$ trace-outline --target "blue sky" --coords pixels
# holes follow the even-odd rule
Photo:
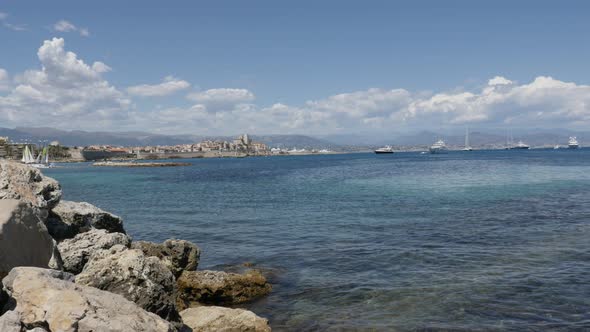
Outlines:
[[[151,1],[20,1],[0,2],[2,47],[0,66],[6,73],[0,91],[0,126],[49,124],[67,129],[93,129],[167,131],[198,133],[230,133],[251,130],[261,133],[308,133],[377,132],[386,134],[393,130],[427,129],[438,126],[518,126],[531,120],[538,127],[548,126],[559,119],[572,128],[584,127],[589,120],[590,40],[590,3],[583,1],[368,1]],[[51,75],[62,76],[72,72],[68,67],[57,66],[65,72],[48,72],[45,83],[27,81],[21,77],[28,69],[42,72],[43,61],[37,54],[44,42],[62,37],[64,45],[49,45],[75,54],[77,59],[90,66],[97,60],[111,69],[92,76],[95,84],[111,87],[121,95],[105,94],[102,99],[90,101],[68,95],[65,86],[53,85]],[[129,87],[161,84],[165,77],[176,84],[170,93],[144,94],[130,93]],[[491,79],[498,76],[510,81],[494,91],[504,99],[489,104],[490,97],[484,93]],[[44,100],[21,93],[23,86],[30,86],[44,95]],[[38,103],[38,109],[50,109],[32,121],[31,99]],[[65,21],[72,26],[55,27],[59,21]],[[533,102],[527,99],[531,94],[539,98]]]

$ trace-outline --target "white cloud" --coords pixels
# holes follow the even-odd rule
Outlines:
[[[134,86],[127,88],[128,93],[132,95],[147,97],[156,96],[164,96],[169,95],[182,90],[186,89],[190,87],[190,83],[186,81],[178,79],[172,76],[168,76],[164,78],[162,83],[154,85],[149,85],[145,84]]]
[[[74,24],[68,21],[64,20],[60,20],[53,25],[53,29],[58,32],[78,32],[81,36],[85,37],[89,36],[89,32],[87,28],[83,28],[75,26]]]
[[[505,78],[501,76],[495,76],[495,77],[491,79],[488,81],[488,85],[492,86],[497,85],[508,85],[513,83],[512,81]]]
[[[103,73],[108,72],[112,70],[109,66],[99,61],[97,61],[93,63],[92,68],[95,71],[99,73]]]
[[[194,92],[187,95],[189,106],[162,107],[138,110],[134,109],[128,96],[109,84],[102,76],[112,68],[98,60],[89,66],[74,53],[64,50],[64,39],[54,38],[43,43],[38,52],[41,69],[29,70],[17,75],[0,70],[0,112],[0,123],[12,125],[45,125],[66,128],[94,129],[106,126],[113,130],[139,129],[173,133],[231,134],[236,132],[321,134],[340,133],[387,133],[406,128],[434,129],[443,126],[497,126],[548,128],[556,125],[585,130],[590,124],[590,86],[563,81],[547,76],[539,76],[530,82],[521,84],[500,76],[493,77],[480,89],[467,91],[461,90],[442,91],[434,93],[412,92],[405,89],[387,89],[375,88],[338,94],[296,105],[281,103],[258,105],[253,91],[236,88],[219,88]],[[189,88],[190,84],[186,81],[168,76],[160,84],[131,86],[126,90],[130,96],[164,96]]]
[[[6,21],[9,15],[7,13],[1,12],[0,13],[0,22],[1,20],[3,26],[14,31],[25,31],[27,30],[26,25],[20,24],[14,24]]]
[[[10,80],[8,74],[6,70],[2,68],[0,68],[0,91],[5,91],[10,89]]]
[[[187,95],[187,99],[195,102],[208,112],[229,112],[233,111],[238,107],[243,107],[254,101],[255,97],[253,93],[246,89],[219,88],[215,89],[211,89],[204,91],[194,92]]]
[[[41,70],[28,70],[15,78],[16,86],[8,92],[6,96],[0,98],[0,120],[4,123],[10,123],[14,125],[44,125],[65,128],[105,128],[102,126],[119,126],[123,122],[128,120],[127,113],[130,102],[124,95],[100,76],[105,67],[95,63],[92,67],[80,60],[75,53],[66,51],[64,47],[64,40],[60,38],[55,38],[51,40],[46,40],[39,49],[37,54],[42,66]],[[99,66],[103,70],[96,70]]]

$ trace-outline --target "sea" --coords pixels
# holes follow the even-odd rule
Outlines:
[[[192,164],[184,167],[140,168],[93,167],[89,163],[63,164],[43,172],[61,182],[66,200],[85,201],[123,217],[126,230],[133,239],[160,242],[170,238],[186,239],[198,244],[202,251],[199,269],[238,270],[245,265],[262,270],[273,285],[273,292],[267,297],[243,306],[269,319],[274,331],[590,331],[590,149],[541,150],[459,151],[436,155],[413,152],[378,155],[369,153],[182,160]]]

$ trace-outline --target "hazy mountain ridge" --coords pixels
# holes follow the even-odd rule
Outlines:
[[[181,135],[166,135],[143,132],[95,132],[76,130],[68,131],[44,127],[35,128],[29,127],[19,127],[14,129],[4,128],[0,128],[0,136],[7,136],[14,142],[26,142],[37,143],[40,141],[59,141],[62,145],[73,146],[103,145],[126,146],[169,145],[187,144],[199,142],[205,140],[214,140],[231,141],[239,135],[231,136]],[[338,145],[332,142],[304,135],[251,135],[252,139],[266,144],[273,147],[318,149],[327,148],[337,149]]]
[[[0,128],[0,136],[8,136],[12,141],[37,143],[41,141],[59,141],[62,145],[73,146],[103,145],[126,146],[171,145],[195,143],[205,140],[217,140],[230,141],[239,136],[183,135],[167,135],[136,131],[130,132],[95,132],[76,130],[68,131],[45,127],[34,128],[30,127],[18,127],[13,129],[7,128]],[[254,141],[262,142],[272,147],[291,148],[321,149],[325,148],[337,151],[370,149],[379,146],[388,145],[412,147],[428,146],[441,137],[449,146],[462,146],[464,142],[464,134],[442,134],[430,131],[422,131],[417,133],[388,138],[354,134],[328,135],[320,137],[314,137],[303,135],[250,135]],[[566,145],[569,135],[576,135],[582,145],[586,145],[584,138],[588,138],[590,144],[590,132],[574,132],[560,129],[556,129],[549,132],[540,130],[536,132],[531,131],[520,134],[513,134],[514,142],[521,140],[532,146]],[[474,130],[470,134],[470,145],[474,147],[483,146],[498,146],[505,145],[507,140],[506,134],[497,134]]]

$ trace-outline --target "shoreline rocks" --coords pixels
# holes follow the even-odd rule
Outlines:
[[[4,160],[0,160],[0,200],[5,199],[15,199],[22,200],[31,204],[37,211],[42,220],[46,218],[49,210],[55,207],[61,199],[62,194],[61,187],[57,181],[49,177],[43,176],[38,169],[19,163]]]
[[[203,306],[186,309],[180,313],[184,324],[194,331],[228,331],[251,332],[270,332],[271,330],[267,320],[258,316],[251,311],[240,309],[236,309],[213,306]]]
[[[258,270],[250,270],[243,274],[229,273],[221,271],[184,271],[177,281],[178,288],[177,307],[180,310],[193,306],[202,304],[225,305],[241,304],[252,301],[268,294],[272,288],[263,275]]]
[[[109,331],[270,331],[268,321],[247,310],[216,307],[200,307],[202,303],[227,305],[252,301],[269,293],[272,287],[258,271],[251,270],[241,274],[216,271],[197,271],[201,252],[198,246],[188,241],[172,239],[159,243],[140,241],[134,242],[125,232],[121,218],[85,202],[61,201],[62,192],[58,182],[42,175],[39,170],[19,163],[0,160],[0,280],[0,332]],[[200,306],[185,311],[182,318],[178,311],[192,306]],[[183,325],[183,316],[191,324]]]
[[[57,245],[63,261],[64,270],[76,274],[80,273],[88,261],[92,253],[102,249],[108,249],[116,245],[122,245],[126,247],[130,246],[131,240],[126,234],[120,233],[109,233],[105,230],[93,229],[87,232],[78,234],[73,238],[64,240]]]
[[[20,267],[12,270],[3,282],[5,288],[14,301],[15,306],[2,317],[7,316],[13,321],[18,317],[19,323],[27,329],[39,328],[43,331],[138,331],[170,332],[174,331],[174,326],[154,314],[146,312],[133,303],[120,296],[91,287],[76,284],[72,282],[73,277],[70,273],[31,267]]]
[[[160,244],[144,241],[137,241],[132,243],[131,248],[140,250],[147,256],[153,256],[159,258],[169,268],[177,279],[184,271],[193,271],[197,269],[200,258],[200,251],[199,247],[189,241],[172,239],[168,239],[164,243]]]
[[[29,203],[11,199],[0,200],[0,277],[5,276],[13,268],[19,266],[25,266],[48,267],[53,256],[58,254],[55,250],[55,243],[49,234],[45,226]],[[55,257],[55,266],[59,267],[60,258]]]
[[[74,202],[61,200],[50,212],[46,224],[49,232],[58,242],[64,239],[71,238],[80,233],[86,232],[93,228],[98,229],[104,229],[111,233],[125,233],[123,226],[123,222],[121,218],[117,216],[102,210],[94,205],[84,202]]]
[[[135,303],[142,308],[170,321],[180,321],[174,302],[175,286],[175,278],[165,264],[155,257],[147,257],[139,250],[126,248],[122,246],[117,246],[93,255],[86,265],[81,273],[76,276],[76,283],[96,288],[118,294]]]

